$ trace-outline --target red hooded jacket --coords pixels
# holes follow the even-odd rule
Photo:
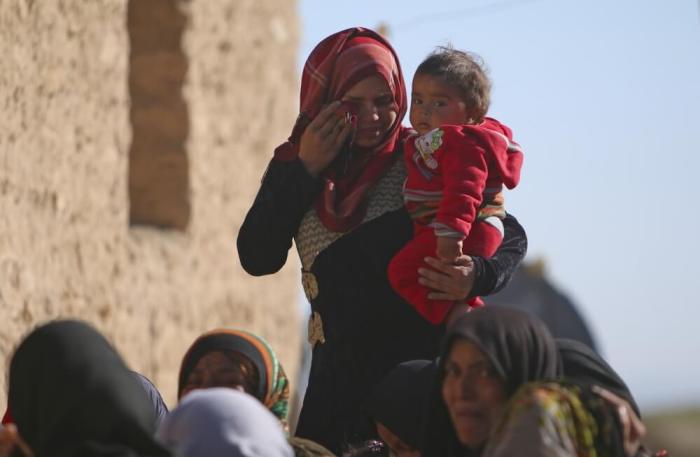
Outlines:
[[[446,236],[464,239],[469,234],[472,224],[482,210],[490,205],[502,207],[501,196],[503,185],[510,189],[514,188],[519,182],[523,156],[520,146],[512,140],[512,133],[509,128],[492,118],[487,118],[479,125],[447,125],[419,137],[409,138],[405,150],[405,157],[408,168],[408,175],[404,188],[404,196],[407,208],[417,223],[434,227],[437,236]]]

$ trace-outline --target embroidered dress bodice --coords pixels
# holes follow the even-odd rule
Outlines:
[[[402,186],[406,177],[406,169],[401,154],[397,154],[395,162],[369,193],[367,211],[363,223],[378,217],[387,212],[395,210],[403,206]],[[300,224],[298,232],[295,237],[295,243],[304,271],[309,271],[317,255],[333,242],[347,232],[332,232],[323,225],[317,216],[315,208],[311,207],[304,216]]]

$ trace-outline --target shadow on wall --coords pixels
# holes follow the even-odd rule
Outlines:
[[[571,299],[554,287],[546,277],[544,260],[537,260],[533,262],[521,264],[508,285],[499,293],[483,298],[487,304],[495,304],[522,309],[533,313],[542,319],[555,337],[572,339],[582,342],[597,351],[598,349],[591,331],[574,304]]]

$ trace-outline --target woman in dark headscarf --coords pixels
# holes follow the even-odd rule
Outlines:
[[[639,410],[631,393],[624,382],[606,361],[591,349],[580,342],[561,339],[556,342],[563,377],[556,382],[548,381],[524,385],[511,400],[500,424],[494,431],[483,457],[506,457],[517,451],[529,455],[547,455],[588,457],[611,456],[644,456],[651,455],[639,444],[645,431],[639,416]]]
[[[612,386],[622,382],[601,358],[595,358],[565,342],[558,347],[542,322],[534,316],[515,309],[492,306],[474,311],[459,319],[450,330],[445,342],[424,440],[423,457],[467,456],[498,457],[517,455],[554,455],[564,457],[620,456],[633,455],[636,449],[627,453],[617,415],[618,411],[596,393],[594,385]],[[563,373],[570,375],[571,379],[562,378]],[[616,383],[608,382],[616,377]]]
[[[148,397],[154,413],[155,426],[157,426],[168,413],[168,409],[160,393],[154,384],[145,376],[135,371],[131,371],[132,375],[138,380]],[[14,426],[14,422],[12,418],[11,409],[8,402],[7,408],[1,422],[0,431],[2,431],[2,426]],[[3,453],[4,447],[8,447],[9,443],[4,443],[11,438],[7,434],[0,433],[0,457],[3,457],[7,454]]]
[[[640,446],[641,440],[646,432],[637,403],[628,387],[619,375],[604,359],[591,348],[578,341],[567,339],[557,339],[557,345],[559,353],[564,377],[580,387],[595,405],[602,406],[602,415],[607,416],[612,409],[614,420],[614,428],[620,431],[614,440],[621,441],[626,455],[646,456],[651,454],[644,446]],[[590,395],[590,391],[607,401],[601,405],[598,398]],[[659,455],[664,455],[664,451],[660,451]],[[619,450],[620,443],[615,443]]]
[[[608,390],[627,401],[637,416],[640,416],[640,410],[627,385],[612,367],[598,354],[589,347],[579,341],[561,338],[555,341],[559,352],[564,377],[575,382],[592,386],[596,385]]]
[[[399,364],[382,379],[373,389],[366,403],[366,410],[374,422],[379,436],[389,447],[397,457],[410,457],[419,456],[420,435],[424,420],[424,414],[437,367],[435,362],[427,360],[414,360]]]
[[[239,330],[218,329],[206,333],[199,337],[188,350],[182,361],[178,383],[178,400],[193,390],[212,387],[227,387],[242,390],[256,398],[278,418],[286,432],[288,432],[287,418],[288,414],[289,384],[284,371],[276,355],[267,342],[258,336]]]
[[[170,454],[152,439],[156,422],[151,404],[138,380],[133,376],[112,346],[93,327],[78,321],[56,321],[35,329],[20,345],[14,354],[10,364],[9,395],[14,421],[21,436],[36,457],[101,456],[166,456]]]
[[[480,455],[492,429],[498,422],[509,398],[524,384],[533,381],[556,378],[558,374],[558,357],[554,341],[544,324],[534,317],[515,309],[492,306],[473,311],[457,320],[449,330],[444,343],[432,396],[432,403],[429,409],[422,453],[423,457],[450,457]]]

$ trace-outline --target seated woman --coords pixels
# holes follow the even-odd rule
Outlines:
[[[247,332],[238,330],[217,329],[206,333],[196,339],[183,358],[180,370],[178,384],[178,401],[192,390],[215,387],[226,387],[241,390],[256,398],[276,416],[288,434],[288,410],[289,388],[287,377],[275,353],[264,339]]]
[[[420,457],[419,447],[424,415],[426,409],[430,391],[437,369],[437,363],[427,360],[414,360],[399,364],[392,370],[373,388],[366,404],[366,410],[376,426],[377,433],[382,440],[391,450],[396,457]]]
[[[652,454],[640,444],[646,429],[639,418],[640,412],[635,400],[625,383],[606,361],[586,345],[574,340],[557,339],[556,344],[561,363],[562,379],[557,383],[536,383],[523,386],[511,402],[500,428],[490,439],[488,456],[509,456],[515,449],[547,455],[570,455],[575,451],[577,455],[612,455],[644,457]],[[567,445],[565,451],[550,444],[555,441],[551,434],[562,436]],[[577,446],[566,435],[574,430],[583,443]],[[532,436],[541,436],[542,440],[533,440]],[[597,438],[593,441],[585,434]],[[664,450],[656,455],[666,455]],[[600,430],[612,430],[601,434]]]
[[[10,363],[9,382],[9,400],[12,406],[14,425],[19,433],[15,438],[15,455],[64,457],[73,456],[169,456],[169,452],[158,444],[152,437],[155,432],[156,417],[151,403],[139,381],[128,369],[114,348],[92,327],[80,321],[55,321],[37,328],[24,339],[15,352]]]
[[[575,359],[561,356],[556,343],[542,322],[535,317],[515,309],[492,306],[473,311],[456,321],[446,338],[432,395],[422,449],[422,457],[469,456],[494,457],[517,455],[577,457],[584,456],[632,456],[639,451],[639,437],[635,440],[621,427],[617,415],[620,411],[595,392],[595,388],[583,379],[561,379],[562,371],[592,374],[593,370],[578,370]],[[635,414],[628,407],[625,414]]]
[[[137,379],[146,393],[149,399],[154,411],[156,419],[156,423],[155,424],[156,428],[169,412],[168,408],[156,386],[152,382],[152,381],[145,376],[135,371],[131,371],[132,375]]]
[[[636,416],[640,416],[640,410],[627,385],[608,363],[590,347],[579,341],[557,337],[556,344],[560,359],[563,376],[576,382],[603,387],[630,405]]]
[[[212,388],[194,392],[183,399],[178,405],[164,420],[158,430],[158,439],[181,457],[213,457],[217,456],[240,457],[293,457],[294,453],[287,440],[278,420],[253,397],[240,391],[228,388]]]
[[[131,371],[131,374],[137,379],[147,395],[152,406],[154,414],[156,427],[168,413],[168,409],[160,393],[154,384],[145,376],[135,371]],[[8,398],[8,404],[2,419],[0,429],[0,457],[4,457],[3,448],[8,435],[15,429]],[[9,434],[2,426],[7,427],[11,425]]]

